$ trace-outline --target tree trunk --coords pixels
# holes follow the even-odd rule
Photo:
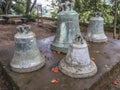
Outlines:
[[[8,0],[5,8],[5,12],[7,15],[9,11],[12,3],[12,0]]]
[[[34,0],[34,1],[30,9],[30,13],[31,12],[35,5],[37,1],[38,0]]]
[[[26,3],[26,14],[29,14],[30,12],[31,0],[27,0]]]
[[[117,8],[118,4],[117,6],[118,0],[115,0],[115,10],[114,21],[114,25],[113,38],[115,39],[117,35],[116,32],[117,34],[116,30],[117,24],[116,26],[117,22],[117,19],[118,7]]]

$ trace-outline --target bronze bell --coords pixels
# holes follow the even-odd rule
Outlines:
[[[10,65],[13,71],[22,73],[25,72],[30,72],[38,69],[42,67],[45,63],[45,59],[43,55],[39,52],[39,49],[38,49],[36,40],[35,35],[31,30],[30,32],[30,26],[26,25],[21,26],[21,25],[17,27],[17,32],[14,37],[15,41],[15,49],[13,58],[11,62],[10,61]]]
[[[58,21],[57,31],[54,39],[51,45],[51,49],[57,51],[64,52],[62,53],[67,53],[68,48],[70,44],[71,43],[72,43],[74,39],[76,34],[80,34],[79,21],[78,17],[78,13],[77,12],[73,10],[73,3],[71,3],[67,1],[66,2],[61,4],[62,11],[59,12],[57,18],[58,16],[58,20],[57,23]]]
[[[85,37],[87,41],[98,42],[106,42],[107,40],[107,36],[105,35],[104,28],[104,20],[101,16],[101,13],[99,12],[95,12],[93,15],[93,16],[90,20],[89,26],[87,30],[87,35]]]
[[[59,64],[59,69],[65,74],[71,77],[76,78],[84,78],[89,77],[95,75],[97,71],[97,67],[94,62],[90,60],[89,52],[88,51],[88,47],[86,42],[82,37],[81,35],[77,35],[74,42],[71,44],[70,44],[67,55],[66,56],[66,57],[61,60]]]

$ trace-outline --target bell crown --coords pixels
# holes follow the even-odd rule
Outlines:
[[[17,31],[18,33],[22,33],[26,34],[30,31],[31,27],[32,26],[28,25],[23,24],[25,25],[20,25],[17,27]]]

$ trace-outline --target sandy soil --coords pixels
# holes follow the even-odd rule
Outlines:
[[[11,24],[7,24],[5,25],[0,25],[0,46],[6,45],[10,45],[8,44],[13,43],[14,40],[14,36],[17,30],[16,29],[17,25]],[[26,24],[31,25],[31,29],[36,35],[37,40],[39,37],[39,39],[44,38],[49,36],[54,35],[54,32],[51,31],[55,31],[51,29],[56,29],[52,27],[48,24],[52,24],[54,22],[50,21],[46,21],[45,20],[44,25],[43,27],[40,27],[36,24],[38,23],[32,23],[34,22],[30,23],[28,23]]]

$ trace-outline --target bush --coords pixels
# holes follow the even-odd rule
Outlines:
[[[35,22],[36,20],[36,18],[37,16],[33,14],[24,14],[23,17],[28,19],[28,21],[32,21]]]
[[[52,18],[55,19],[57,18],[57,13],[55,12],[51,12]]]

